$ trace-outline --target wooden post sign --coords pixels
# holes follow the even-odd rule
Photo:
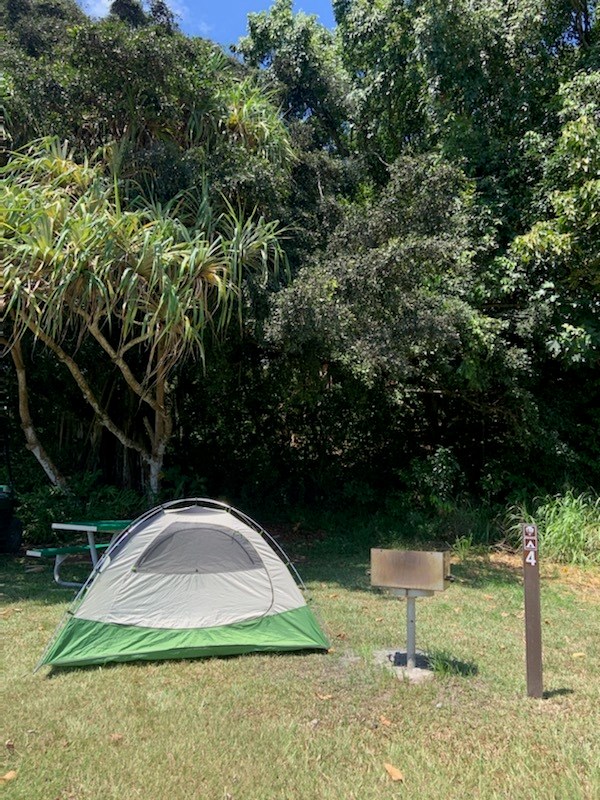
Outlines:
[[[526,523],[522,525],[523,541],[523,559],[524,581],[525,615],[526,664],[528,696],[538,698],[543,697],[541,613],[539,564],[538,530],[535,524]]]

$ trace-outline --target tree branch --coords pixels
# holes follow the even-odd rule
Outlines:
[[[34,323],[28,320],[26,324],[34,334],[38,338],[55,353],[57,357],[69,370],[72,376],[79,387],[84,397],[96,414],[102,425],[113,434],[124,447],[137,451],[145,462],[149,463],[151,456],[144,448],[125,434],[110,418],[106,412],[100,405],[87,381],[76,363],[56,342],[43,331],[36,327]]]
[[[77,309],[77,313],[85,319],[89,331],[99,344],[109,356],[114,364],[118,367],[126,382],[133,392],[151,407],[156,413],[157,409],[157,405],[154,399],[150,395],[148,389],[145,389],[134,376],[129,366],[124,360],[121,354],[113,348],[101,331],[97,320],[92,318],[81,309]]]

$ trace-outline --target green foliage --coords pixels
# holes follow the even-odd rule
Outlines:
[[[472,534],[460,536],[452,546],[452,554],[461,561],[466,561],[474,552]]]
[[[264,92],[213,44],[201,39],[189,39],[162,24],[133,27],[109,20],[98,23],[87,22],[69,29],[67,39],[46,59],[8,59],[4,64],[13,89],[6,102],[14,147],[20,146],[34,138],[55,135],[70,142],[79,156],[116,141],[120,147],[120,174],[134,178],[145,194],[165,204],[185,188],[195,192],[207,186],[213,203],[219,204],[222,196],[251,213],[256,205],[263,210],[274,208],[287,192],[287,179],[294,152],[272,96]]]
[[[393,0],[353,0],[349,3],[344,1],[333,4],[338,24],[337,34],[344,64],[353,81],[350,99],[353,105],[350,138],[357,151],[367,156],[371,170],[376,176],[382,177],[381,162],[392,162],[409,148],[422,147],[427,140],[428,133],[423,112],[423,102],[427,89],[422,67],[415,55],[415,8],[410,4],[399,4]]]
[[[507,512],[504,524],[505,530],[516,546],[520,546],[521,532],[520,523],[525,522],[533,522],[538,525],[541,557],[558,562],[577,564],[600,564],[600,497],[589,492],[577,494],[570,489],[564,493],[554,496],[537,497],[531,504],[513,506]]]
[[[6,199],[0,243],[0,265],[3,271],[2,304],[12,323],[11,344],[18,343],[27,334],[51,350],[59,363],[64,364],[97,419],[124,447],[138,452],[149,471],[149,487],[156,494],[166,446],[172,432],[170,381],[177,365],[194,355],[203,357],[205,334],[221,335],[227,330],[234,315],[242,322],[242,287],[249,272],[264,280],[277,269],[281,256],[278,223],[236,213],[229,204],[226,213],[215,215],[209,203],[191,204],[185,195],[167,207],[150,206],[122,211],[117,174],[107,175],[105,163],[99,158],[79,164],[65,145],[48,139],[14,155],[1,172]],[[143,417],[144,438],[130,436],[110,414],[78,362],[83,343],[94,342],[109,370],[119,373],[125,391],[132,394],[150,417]]]
[[[83,23],[85,16],[78,4],[72,0],[5,0],[0,6],[0,23],[3,29],[3,43],[8,45],[1,60],[10,65],[11,58],[18,62],[24,56],[35,59],[46,57],[68,40],[68,28],[74,24]]]
[[[600,159],[600,31],[595,5],[557,0],[404,3],[387,0],[335,0],[336,30],[332,33],[285,0],[249,17],[248,32],[230,57],[210,41],[181,35],[165,2],[115,2],[110,19],[92,23],[70,0],[0,0],[5,46],[0,54],[3,143],[16,150],[51,134],[69,142],[75,166],[49,180],[11,178],[5,210],[15,231],[4,234],[5,280],[12,282],[13,310],[72,349],[103,407],[138,444],[148,434],[136,397],[111,372],[95,369],[107,348],[80,336],[78,299],[101,315],[105,345],[119,349],[156,326],[174,342],[166,395],[172,403],[174,435],[165,455],[171,491],[202,489],[274,508],[312,502],[368,509],[397,506],[425,536],[481,542],[494,538],[493,510],[479,515],[480,500],[490,504],[600,483],[599,279]],[[79,396],[64,389],[68,372],[35,347],[30,333],[24,339],[32,407],[48,450],[72,472],[102,468],[106,481],[137,485],[140,465],[119,443],[110,446]],[[273,234],[277,218],[286,231],[283,247],[293,280],[263,269],[264,250],[255,249],[250,273],[235,262],[229,283],[218,264],[256,228]],[[142,342],[128,350],[141,387],[146,355]],[[238,316],[226,345],[206,333]],[[44,275],[38,294],[14,280],[33,275],[34,264]],[[177,296],[198,311],[178,317]],[[208,307],[199,302],[195,290],[208,291]],[[181,361],[193,351],[203,359]]]
[[[102,519],[133,519],[147,509],[147,498],[132,490],[109,485],[100,481],[99,474],[90,473],[72,479],[68,493],[56,487],[42,486],[19,495],[17,514],[24,524],[24,540],[26,545],[35,545],[73,541],[73,533],[53,531],[51,526],[53,522]]]
[[[148,23],[148,19],[140,3],[136,0],[113,0],[110,6],[110,13],[124,23],[134,28],[140,27]]]
[[[425,458],[417,459],[411,463],[409,485],[416,496],[420,498],[422,504],[429,504],[441,511],[447,507],[452,505],[452,501],[461,493],[463,479],[460,466],[453,452],[450,448],[439,446],[436,450]]]
[[[352,208],[330,239],[328,248],[315,264],[303,268],[290,288],[283,290],[276,299],[270,332],[271,338],[293,353],[309,350],[324,360],[334,359],[371,385],[378,376],[385,375],[397,381],[414,375],[418,365],[428,362],[432,373],[436,368],[436,357],[445,360],[452,357],[460,343],[458,329],[468,314],[459,284],[468,281],[469,267],[467,225],[469,196],[468,186],[461,173],[453,167],[430,158],[403,158],[395,164],[390,182],[376,203]]]
[[[275,91],[287,118],[305,121],[311,129],[315,144],[320,147],[332,144],[343,150],[343,126],[347,117],[349,82],[331,32],[317,22],[317,18],[303,13],[293,14],[293,0],[276,0],[268,11],[248,14],[248,34],[232,49],[241,55],[246,64],[259,72],[261,80]]]
[[[521,143],[531,129],[546,133],[557,128],[554,99],[561,77],[568,72],[576,52],[572,47],[575,17],[571,7],[560,0],[520,0],[509,7],[494,0],[474,4],[462,1],[450,4],[436,0],[426,0],[419,8],[415,25],[416,54],[424,73],[428,89],[424,102],[431,132],[447,157],[464,159],[468,173],[481,179],[481,191],[497,206],[512,234],[522,231],[521,215],[527,207],[532,176],[529,163],[523,161]]]
[[[536,222],[528,232],[514,241],[513,252],[525,268],[533,302],[539,316],[544,322],[545,344],[552,357],[559,358],[569,364],[597,362],[600,343],[597,308],[599,285],[597,238],[599,234],[600,194],[600,76],[581,74],[561,88],[563,126],[555,146],[546,158],[545,177],[540,190],[541,198],[547,217]]]
[[[78,164],[65,146],[51,140],[14,155],[3,171],[3,187],[6,193],[2,263],[6,309],[14,317],[17,335],[25,328],[58,341],[71,330],[91,329],[104,332],[105,350],[120,359],[133,347],[147,347],[150,351],[146,381],[159,369],[166,374],[189,353],[202,352],[205,329],[223,330],[239,307],[240,292],[245,270],[264,271],[279,260],[276,223],[266,223],[261,219],[239,219],[231,207],[227,213],[216,217],[205,203],[189,228],[180,218],[186,214],[185,199],[164,209],[148,208],[137,211],[121,211],[119,193],[103,173],[102,162]],[[112,332],[118,335],[113,344],[108,341]],[[160,352],[160,366],[152,362]]]

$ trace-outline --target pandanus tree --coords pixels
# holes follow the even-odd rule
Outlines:
[[[26,334],[45,346],[66,368],[100,424],[118,439],[123,447],[140,453],[150,491],[157,493],[166,447],[174,428],[169,394],[174,368],[189,356],[203,356],[207,335],[224,332],[234,317],[241,315],[243,282],[249,273],[264,279],[277,270],[282,254],[278,243],[279,225],[252,214],[245,217],[224,202],[222,213],[215,213],[201,195],[191,205],[184,197],[164,208],[149,205],[122,210],[117,181],[100,158],[76,161],[66,144],[47,139],[13,155],[2,171],[3,215],[0,249],[2,307],[11,331],[5,345],[19,371],[23,366],[20,342]],[[143,420],[143,435],[131,436],[104,404],[80,358],[83,342],[92,341],[99,354],[137,400]],[[32,425],[27,442],[55,483],[60,482],[60,475],[35,442]],[[20,407],[28,413],[25,375],[20,374]]]

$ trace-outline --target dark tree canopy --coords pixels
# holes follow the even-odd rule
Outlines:
[[[225,218],[261,220],[260,230],[276,231],[282,269],[250,270],[236,287],[237,324],[207,333],[200,361],[182,357],[164,383],[174,429],[165,458],[165,483],[180,488],[194,476],[208,492],[296,499],[398,496],[419,503],[424,495],[503,502],[521,493],[595,487],[600,483],[599,397],[600,305],[600,37],[596,3],[560,0],[448,1],[334,0],[337,28],[328,31],[314,16],[294,12],[292,0],[275,0],[269,10],[249,14],[247,34],[226,53],[213,42],[183,35],[167,1],[114,0],[107,20],[91,21],[72,0],[0,0],[3,164],[14,158],[8,151],[49,136],[68,143],[69,163],[100,169],[115,200],[111,215],[146,213],[148,220],[175,219],[182,239],[215,241]],[[105,481],[137,487],[141,463],[110,437],[70,387],[61,368],[31,332],[20,340],[34,422],[49,454],[64,473],[101,470]],[[126,439],[145,436],[136,396],[107,373],[93,387]],[[28,243],[45,264],[68,263],[69,253],[53,236],[65,222],[59,218],[49,230],[40,225]],[[97,342],[84,340],[78,352],[84,374],[98,361]],[[80,253],[92,238],[82,225],[68,228]],[[22,197],[14,170],[1,176],[12,199]],[[88,219],[89,194],[70,220]],[[40,387],[52,385],[52,402]],[[33,204],[42,219],[45,203]]]

